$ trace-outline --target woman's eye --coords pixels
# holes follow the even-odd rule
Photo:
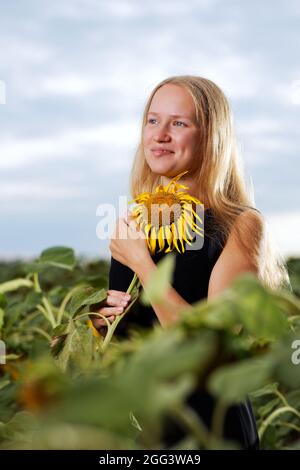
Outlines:
[[[184,122],[180,121],[175,121],[174,120],[175,124],[179,124],[180,126],[178,127],[184,127],[187,125]],[[156,119],[152,118],[151,118],[149,120],[148,118],[148,123],[151,124],[154,122],[152,121],[156,121]]]

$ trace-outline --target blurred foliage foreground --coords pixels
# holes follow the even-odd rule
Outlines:
[[[299,300],[300,278],[300,261],[292,258],[288,263],[294,294],[285,290],[274,294],[267,290],[251,275],[243,275],[228,289],[211,301],[198,302],[185,311],[177,325],[164,329],[157,324],[153,329],[134,328],[127,339],[118,338],[116,330],[107,347],[103,347],[105,339],[88,326],[88,312],[92,311],[91,306],[105,300],[109,267],[106,262],[84,263],[76,260],[72,248],[54,247],[44,251],[36,262],[29,263],[0,263],[0,335],[2,351],[0,371],[0,449],[164,449],[161,433],[163,419],[172,419],[185,429],[186,435],[173,449],[205,449],[238,448],[237,443],[221,440],[222,420],[225,407],[251,396],[263,449],[300,449],[300,304]],[[208,430],[184,400],[199,384],[216,398],[216,409],[212,429]],[[162,299],[166,283],[171,279],[174,259],[171,253],[160,262],[155,278],[151,280],[148,291],[132,292],[132,303],[140,296],[144,304]]]

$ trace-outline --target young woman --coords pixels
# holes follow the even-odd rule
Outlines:
[[[176,76],[168,78],[157,85],[152,92],[146,104],[143,117],[141,136],[131,173],[131,193],[133,198],[144,192],[152,193],[159,184],[166,186],[173,177],[184,171],[189,171],[179,181],[190,188],[186,191],[204,204],[204,243],[201,249],[177,253],[173,281],[165,295],[171,308],[154,304],[147,308],[140,305],[118,325],[118,333],[126,333],[126,329],[133,325],[149,326],[158,321],[164,328],[178,320],[180,309],[202,299],[209,299],[225,290],[236,277],[245,272],[253,272],[268,288],[277,289],[289,283],[283,259],[272,247],[261,213],[253,207],[239,164],[237,147],[229,103],[220,88],[210,80],[195,76]],[[144,237],[136,238],[136,223],[125,218],[118,220],[117,227],[127,229],[127,238],[112,237],[110,247],[112,257],[109,279],[109,290],[106,305],[98,311],[112,320],[122,312],[130,298],[126,292],[135,272],[144,288],[163,254],[151,256]],[[255,422],[249,400],[229,409],[225,421],[224,436],[239,441],[243,448],[258,449],[258,440]],[[189,397],[189,403],[197,409],[205,423],[209,426],[213,407],[213,398],[203,391]],[[177,426],[168,428],[165,437],[166,444],[171,445],[183,436]],[[94,326],[99,329],[106,323],[102,320],[93,319]]]

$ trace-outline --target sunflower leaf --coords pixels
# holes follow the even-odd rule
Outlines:
[[[175,265],[175,255],[172,253],[165,255],[163,259],[159,261],[157,265],[157,269],[154,273],[150,278],[148,283],[146,289],[142,291],[141,298],[141,302],[145,305],[149,305],[153,303],[159,303],[163,301],[165,293],[171,281]]]

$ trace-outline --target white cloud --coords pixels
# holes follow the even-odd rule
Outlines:
[[[284,212],[278,213],[266,214],[265,218],[269,225],[272,235],[281,252],[285,256],[289,256],[294,255],[299,256],[300,250],[300,241],[299,237],[300,227],[300,211],[295,212]]]
[[[137,143],[138,135],[138,126],[136,122],[132,120],[131,122],[122,122],[88,128],[73,129],[45,137],[36,138],[20,139],[14,136],[9,138],[3,139],[0,143],[0,168],[14,168],[31,164],[38,161],[56,158],[68,160],[75,158],[95,158],[101,160],[106,166],[106,168],[124,165],[124,157],[119,150],[127,150],[132,147]],[[107,158],[108,150],[118,156],[118,161]],[[93,153],[89,154],[89,147],[93,146]]]
[[[200,57],[196,51],[192,53],[189,62],[193,64],[197,64],[202,76],[208,77],[220,86],[230,100],[234,100],[252,98],[256,97],[261,84],[261,79],[260,74],[254,71],[258,69],[257,56],[243,56],[233,51],[229,51],[225,54],[220,54],[217,49],[214,57],[209,53]]]
[[[9,69],[13,66],[14,73],[18,70],[25,72],[27,70],[31,67],[42,67],[47,62],[53,58],[54,52],[50,45],[35,41],[26,35],[19,36],[11,34],[4,34],[0,35],[1,55],[1,70]],[[22,80],[22,76],[14,76],[14,78]]]
[[[238,132],[244,135],[251,136],[261,134],[265,135],[267,133],[273,133],[282,130],[282,125],[277,118],[272,117],[269,115],[264,116],[258,116],[254,118],[248,118],[240,119],[236,125]]]
[[[74,187],[59,187],[55,185],[40,184],[36,182],[25,183],[16,183],[12,182],[8,183],[3,182],[0,187],[0,198],[3,202],[4,199],[6,202],[30,200],[39,200],[68,199],[72,199],[75,197],[83,197],[82,192]]]
[[[81,96],[90,94],[101,88],[101,84],[96,80],[86,78],[74,75],[68,75],[70,76],[55,77],[51,78],[51,77],[45,79],[41,86],[39,91],[39,95],[51,94],[70,95],[79,95]]]
[[[259,180],[263,191],[272,193],[283,174],[280,157],[285,165],[285,185],[288,178],[289,164],[292,177],[298,172],[295,149],[299,147],[297,112],[299,69],[294,51],[298,39],[296,2],[285,6],[282,17],[280,5],[271,11],[257,1],[246,5],[236,2],[223,3],[218,0],[190,0],[186,2],[171,0],[160,2],[133,0],[118,0],[111,2],[95,0],[62,0],[51,4],[29,0],[21,3],[18,12],[3,2],[0,21],[1,67],[7,87],[7,104],[1,107],[0,168],[7,179],[0,184],[0,198],[10,201],[5,210],[18,210],[24,196],[24,205],[34,212],[35,204],[56,198],[61,213],[68,210],[72,197],[76,199],[80,190],[85,197],[86,179],[92,171],[89,198],[99,190],[99,199],[108,192],[111,199],[117,196],[121,186],[128,177],[135,147],[138,141],[141,114],[148,95],[159,81],[171,75],[190,74],[205,76],[216,82],[234,104],[235,123],[252,171],[253,181]],[[287,213],[284,225],[279,226],[284,214],[272,215],[274,225],[285,251],[295,248],[299,252],[296,238],[299,213]],[[287,205],[297,190],[295,176],[292,183],[282,195]],[[66,179],[56,173],[65,167],[67,171],[76,159],[74,167]],[[83,175],[76,190],[71,186],[79,173]],[[276,27],[277,23],[281,25],[284,42]],[[39,180],[37,175],[43,175],[43,185]],[[258,193],[261,200],[271,200]],[[257,6],[261,14],[257,18]],[[263,174],[259,163],[263,163]],[[36,215],[36,226],[40,220]]]
[[[154,2],[151,0],[143,0],[143,3],[139,0],[115,0],[112,2],[96,0],[78,0],[71,3],[68,0],[64,1],[61,0],[58,4],[52,4],[51,7],[45,7],[45,14],[51,18],[60,18],[80,20],[93,19],[97,16],[102,15],[111,19],[115,18],[124,19],[138,19],[149,16],[166,17],[168,18],[185,14],[190,15],[195,10],[204,10],[214,6],[219,0],[192,0],[185,3],[180,0],[164,0],[164,2]]]

